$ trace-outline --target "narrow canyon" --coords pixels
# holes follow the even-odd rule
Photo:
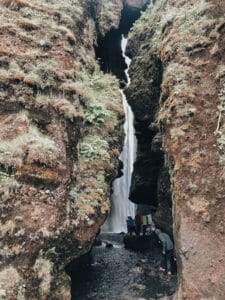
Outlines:
[[[224,262],[225,258],[225,183],[225,0],[110,0],[64,0],[0,0],[0,299],[13,300],[66,300],[71,299],[71,276],[76,275],[76,264],[82,265],[89,253],[95,252],[98,262],[113,259],[116,273],[120,263],[125,269],[133,262],[139,261],[135,252],[124,252],[118,233],[126,230],[125,219],[129,213],[124,208],[130,207],[129,214],[134,214],[137,207],[152,213],[155,226],[168,234],[174,242],[177,261],[177,284],[176,291],[170,288],[168,299],[179,300],[225,300]],[[100,231],[117,233],[115,242],[119,250],[102,256],[93,246]],[[126,276],[122,276],[117,288],[126,280]],[[93,299],[109,299],[96,294]],[[121,258],[128,254],[129,263]],[[118,294],[115,299],[126,299]],[[158,294],[157,298],[146,299],[165,299]],[[141,253],[139,259],[145,260]]]

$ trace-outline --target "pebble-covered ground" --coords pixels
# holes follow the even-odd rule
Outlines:
[[[98,300],[102,299],[107,300],[136,300],[170,299],[170,295],[174,293],[176,289],[176,275],[174,271],[172,276],[168,276],[159,272],[159,268],[161,257],[160,247],[154,242],[149,250],[137,251],[133,251],[125,248],[123,242],[123,235],[115,234],[104,234],[99,237],[104,243],[100,246],[94,246],[91,255],[91,264],[81,270],[73,270],[72,287],[72,300]],[[107,249],[105,242],[113,243],[113,247]]]

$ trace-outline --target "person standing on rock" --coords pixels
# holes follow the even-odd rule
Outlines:
[[[146,234],[146,231],[148,223],[147,215],[143,215],[142,218],[142,228],[143,236],[147,235]]]
[[[171,272],[171,261],[173,257],[173,247],[174,249],[173,243],[171,239],[168,234],[161,232],[161,230],[156,228],[155,233],[157,236],[162,245],[162,249],[163,259],[161,263],[160,270],[161,271],[167,271],[167,274],[169,275],[173,274]]]
[[[152,216],[153,215],[149,214],[147,216],[147,221],[148,219],[147,224],[148,222],[148,227],[150,234],[155,231],[155,225],[153,221]]]
[[[133,218],[130,216],[129,215],[126,221],[127,223],[127,232],[130,234],[128,235],[132,235],[133,232],[135,232],[135,226]]]
[[[141,213],[139,209],[138,209],[136,214],[135,217],[134,221],[135,223],[135,227],[136,235],[139,236],[141,231],[142,219]]]

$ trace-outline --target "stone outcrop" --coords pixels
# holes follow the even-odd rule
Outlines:
[[[162,217],[166,212],[166,205],[160,202],[160,197],[167,197],[169,202],[171,190],[173,206],[173,226],[174,236],[177,253],[179,289],[175,299],[223,299],[225,294],[224,281],[224,272],[225,246],[224,242],[225,226],[224,216],[225,212],[224,158],[225,122],[224,113],[225,83],[224,47],[225,31],[224,19],[225,5],[224,1],[187,1],[159,0],[152,4],[136,23],[129,37],[129,46],[128,53],[132,58],[130,73],[132,82],[127,92],[130,103],[134,110],[137,120],[137,129],[144,125],[141,129],[144,133],[149,132],[149,139],[146,143],[147,149],[138,153],[138,157],[146,157],[146,164],[151,164],[155,146],[155,139],[163,141],[161,147],[164,154],[164,165],[168,169],[163,176],[161,167],[152,176],[158,173],[157,198],[159,209],[158,214]],[[135,184],[133,188],[137,194],[142,185]],[[138,169],[132,180],[140,178]],[[153,203],[149,191],[149,204]],[[160,187],[164,187],[164,196]],[[149,177],[150,183],[153,177]],[[166,229],[165,223],[162,227]],[[142,200],[137,198],[137,202]]]
[[[73,260],[89,251],[94,239],[106,217],[109,207],[110,183],[117,174],[118,164],[118,156],[121,150],[123,114],[121,96],[117,79],[111,75],[104,75],[95,60],[94,44],[99,34],[103,35],[112,28],[118,27],[122,5],[122,1],[56,1],[1,0],[0,5],[0,105],[0,210],[1,214],[0,225],[0,299],[70,299],[69,277],[65,274],[65,266]]]

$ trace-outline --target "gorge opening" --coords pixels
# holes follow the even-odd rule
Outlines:
[[[99,247],[93,247],[90,253],[84,256],[69,270],[72,280],[72,300],[93,299],[108,299],[108,293],[112,299],[123,299],[119,297],[128,297],[140,294],[137,289],[132,286],[136,284],[142,284],[148,288],[140,293],[145,297],[158,297],[162,295],[170,295],[174,293],[176,288],[176,275],[169,283],[158,273],[160,257],[157,239],[153,237],[150,243],[150,252],[143,249],[142,253],[129,252],[123,245],[123,234],[117,234],[127,231],[126,224],[127,215],[135,216],[135,206],[141,209],[142,214],[154,213],[154,219],[156,226],[162,228],[172,236],[172,202],[170,192],[170,177],[164,163],[164,158],[162,146],[157,129],[149,126],[151,121],[144,118],[135,112],[134,121],[129,111],[126,118],[125,128],[125,145],[120,158],[123,164],[118,172],[120,177],[115,180],[112,187],[113,193],[111,199],[111,211],[106,222],[102,227],[101,232],[103,232],[98,239]],[[123,10],[119,29],[110,31],[104,38],[98,37],[98,45],[95,49],[97,58],[103,72],[115,74],[120,81],[125,110],[131,110],[126,102],[126,98],[132,98],[129,87],[130,78],[126,71],[129,66],[128,58],[125,54],[126,38],[132,24],[141,14],[141,10],[134,10],[125,6]],[[142,276],[132,273],[136,265],[140,265],[148,274],[149,268],[144,264],[152,262],[152,276]],[[161,62],[156,60],[156,66],[159,75],[156,82],[159,95],[162,78],[162,67]],[[132,128],[128,129],[128,123],[135,126],[135,134]],[[129,46],[126,53],[132,56]],[[137,160],[135,156],[137,142]],[[131,159],[127,160],[129,154]],[[137,138],[135,142],[134,134]],[[134,171],[131,179],[133,167]],[[115,233],[113,235],[107,232]]]
[[[48,299],[61,300],[71,299],[71,280],[72,284],[72,300],[95,300],[212,299],[222,299],[225,294],[224,276],[225,188],[225,1],[127,0],[74,0],[68,1],[48,0],[38,1],[16,0],[1,0],[0,5],[1,24],[0,37],[0,226],[0,299]],[[124,113],[122,103],[121,88],[133,112],[135,132],[137,147],[135,163],[128,163],[127,159],[119,160],[124,138]],[[133,209],[120,215],[125,197],[132,206],[139,209],[144,222],[128,223],[127,214],[134,216]],[[103,232],[103,226],[110,209],[110,195],[117,189],[118,211],[114,211],[114,199],[112,199],[110,227]],[[113,187],[113,181],[122,179],[127,168],[129,176],[119,188]],[[126,37],[129,30],[125,54],[121,49],[122,34]],[[130,85],[125,73],[127,55],[131,60],[129,69]],[[175,246],[178,268],[178,286],[173,244]],[[149,210],[156,227],[146,226],[151,222]],[[135,146],[124,146],[133,153]],[[126,233],[128,224],[132,224],[133,229]],[[141,12],[139,8],[148,4],[146,10]],[[170,268],[168,257],[174,267]]]
[[[140,208],[143,214],[147,214],[151,212],[156,212],[156,225],[160,227],[165,228],[168,233],[172,235],[172,203],[170,191],[170,177],[164,162],[164,155],[158,127],[152,125],[153,119],[159,105],[160,89],[162,78],[162,64],[156,57],[154,60],[154,67],[150,69],[148,74],[143,74],[143,76],[151,77],[151,72],[156,73],[154,95],[155,101],[154,105],[150,104],[146,111],[147,119],[144,110],[138,106],[146,107],[146,103],[152,102],[149,95],[144,93],[140,96],[144,99],[133,99],[133,92],[127,83],[127,72],[125,72],[127,66],[123,52],[121,48],[122,36],[127,36],[132,25],[141,15],[141,11],[145,10],[148,3],[154,4],[154,1],[143,1],[144,5],[142,9],[132,8],[127,5],[125,5],[122,11],[119,29],[110,31],[104,38],[98,37],[98,45],[95,49],[96,53],[96,57],[103,71],[114,74],[120,81],[121,89],[123,89],[125,96],[123,95],[127,100],[135,115],[134,122],[129,118],[129,128],[131,128],[133,122],[135,129],[135,139],[134,144],[126,145],[128,135],[125,133],[125,141],[124,148],[127,154],[121,153],[121,160],[127,161],[122,163],[119,173],[120,178],[115,179],[111,201],[111,210],[106,222],[102,228],[104,232],[108,231],[113,232],[126,232],[126,218],[132,210],[134,216],[134,204]],[[127,159],[131,153],[136,151],[137,146],[137,156],[134,161],[128,162]],[[131,45],[127,44],[126,55],[132,57]],[[136,75],[131,63],[131,68],[130,73],[135,79]],[[131,171],[134,172],[130,183]],[[124,186],[119,187],[118,183]]]

